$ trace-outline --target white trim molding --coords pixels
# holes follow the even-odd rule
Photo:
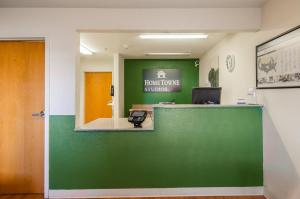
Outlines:
[[[264,187],[200,187],[198,188],[148,188],[126,189],[93,189],[59,190],[49,190],[49,198],[112,198],[119,197],[117,198],[128,197],[159,197],[182,196],[232,196],[255,195],[264,195]]]
[[[264,195],[266,199],[277,199],[265,186],[264,189]]]
[[[48,37],[44,37],[45,47],[45,105],[44,110],[45,114],[44,123],[44,170],[44,197],[47,198],[49,197],[49,130],[50,110],[50,41]]]

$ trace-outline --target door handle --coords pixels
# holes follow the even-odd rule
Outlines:
[[[114,85],[111,85],[110,92],[110,96],[114,97]]]
[[[32,116],[35,117],[42,117],[42,119],[45,115],[44,110],[43,110],[38,113],[32,113]]]

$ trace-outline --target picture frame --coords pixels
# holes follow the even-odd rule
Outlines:
[[[273,38],[263,43],[256,46],[256,89],[272,89],[295,88],[300,88],[300,26],[298,26]]]

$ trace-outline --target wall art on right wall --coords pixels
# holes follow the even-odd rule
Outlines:
[[[256,49],[256,87],[259,89],[284,88],[300,88],[300,26],[298,26],[264,43],[257,46]]]

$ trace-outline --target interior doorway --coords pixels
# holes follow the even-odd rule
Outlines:
[[[112,105],[113,105],[111,93],[112,79],[112,72],[85,72],[85,123],[86,123],[90,122],[99,118],[112,118]]]
[[[1,92],[0,102],[1,107],[0,118],[0,194],[35,193],[44,193],[44,124],[45,90],[45,41],[38,40],[36,41],[31,40],[29,41],[0,41],[0,94]]]

